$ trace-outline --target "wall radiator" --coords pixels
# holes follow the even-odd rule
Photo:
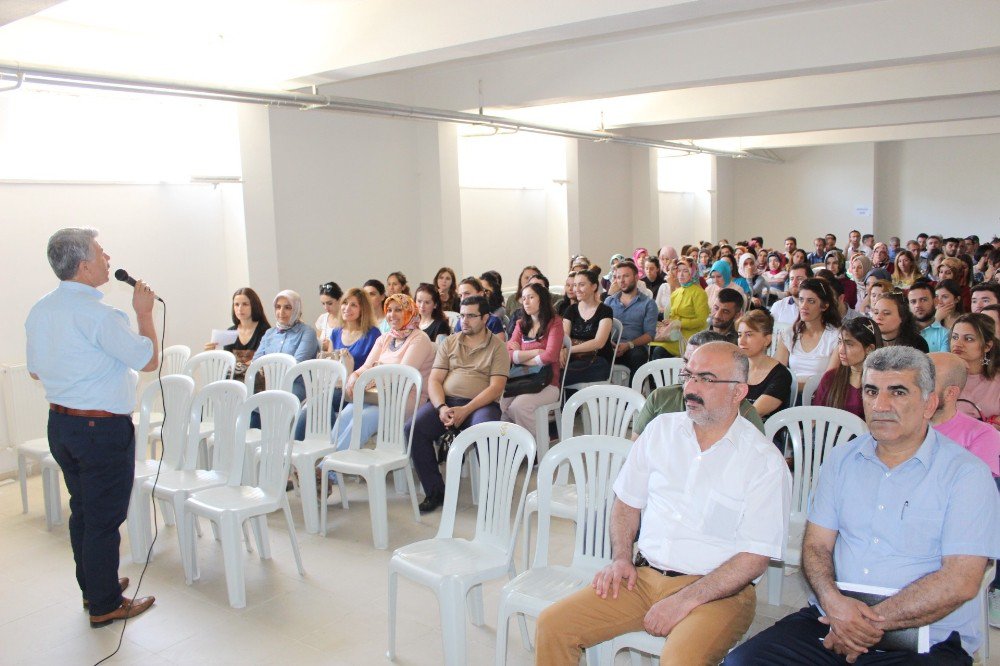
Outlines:
[[[24,363],[19,365],[0,365],[0,380],[3,386],[4,404],[7,417],[9,439],[13,448],[28,440],[46,437],[47,433],[48,406],[41,383],[31,378]]]

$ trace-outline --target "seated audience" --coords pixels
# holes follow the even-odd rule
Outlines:
[[[458,312],[459,306],[459,299],[456,292],[457,286],[457,281],[454,270],[448,267],[442,267],[437,272],[434,279],[434,286],[438,289],[439,295],[443,310],[448,311]]]
[[[1000,557],[1000,500],[987,466],[928,425],[937,405],[933,367],[927,356],[910,347],[890,347],[874,351],[864,363],[863,398],[870,432],[833,448],[826,455],[810,505],[802,550],[802,569],[812,591],[809,605],[747,641],[726,657],[725,666],[859,663],[868,664],[972,664],[971,656],[983,643],[979,590],[989,559]],[[927,656],[891,650],[875,651],[886,632],[929,624],[931,648]],[[838,583],[861,584],[899,590],[872,606],[842,592]]]
[[[862,304],[867,295],[866,277],[871,270],[871,260],[864,254],[856,254],[849,258],[847,275],[854,284],[856,297],[855,302],[852,306],[863,314],[865,314]]]
[[[443,311],[438,290],[428,283],[421,283],[418,287],[415,294],[415,301],[420,319],[419,326],[432,342],[437,342],[438,335],[451,335],[451,330],[449,322]]]
[[[559,299],[555,305],[555,311],[560,317],[564,315],[568,307],[577,302],[573,288],[577,271],[570,271],[567,275],[566,281],[564,284],[564,291],[563,296]]]
[[[1000,487],[1000,431],[958,410],[958,400],[967,383],[968,373],[964,361],[954,354],[947,352],[936,352],[929,355],[935,367],[936,375],[935,385],[938,398],[938,406],[930,421],[935,429],[979,458],[989,467],[994,478]]]
[[[865,317],[857,317],[843,324],[840,329],[837,350],[837,361],[834,368],[826,371],[822,377],[812,398],[811,405],[831,407],[848,411],[863,419],[865,418],[861,386],[864,361],[872,352],[883,346],[883,340],[879,328],[872,319]]]
[[[537,266],[529,265],[523,268],[519,276],[516,290],[507,299],[504,305],[507,314],[513,318],[513,314],[520,306],[520,292],[528,283],[528,281],[534,277],[543,274]],[[616,256],[624,258],[621,254]]]
[[[712,308],[709,323],[712,331],[721,335],[725,341],[733,344],[737,343],[736,319],[742,314],[745,299],[739,290],[731,288],[724,288],[719,292],[716,302]]]
[[[649,256],[647,248],[639,247],[634,250],[632,257],[632,263],[637,267],[638,279],[641,280],[645,277],[644,266],[646,257]]]
[[[387,276],[385,288],[387,295],[401,294],[410,295],[410,289],[405,275],[399,271],[395,271]]]
[[[959,292],[959,298],[964,312],[969,312],[971,307],[971,294],[967,263],[953,256],[945,256],[941,261],[937,273],[939,282],[952,281],[957,285]]]
[[[481,296],[485,298],[485,291],[482,284],[477,278],[471,277],[467,277],[459,283],[457,289],[459,298],[463,301],[468,298],[475,296]],[[487,320],[486,325],[488,330],[494,334],[499,336],[502,341],[506,341],[508,335],[505,333],[503,321],[498,317],[492,314],[487,314]],[[456,322],[455,329],[456,333],[461,331],[463,323],[461,318]],[[489,309],[489,302],[487,299],[487,309]]]
[[[420,407],[407,427],[407,437],[413,429],[410,455],[426,496],[418,508],[422,514],[434,511],[443,504],[445,488],[433,443],[449,429],[461,430],[478,423],[500,420],[501,412],[498,402],[506,385],[509,359],[503,340],[486,329],[486,318],[489,314],[489,305],[484,297],[474,296],[462,301],[460,313],[464,324],[461,332],[448,337],[438,348],[428,383],[428,402]]]
[[[266,332],[270,326],[259,297],[251,287],[245,287],[236,290],[233,295],[231,317],[234,325],[227,329],[237,331],[237,338],[234,343],[223,346],[223,350],[232,352],[236,358],[233,380],[243,381],[248,367]],[[204,345],[205,352],[217,349],[217,343],[209,342]],[[260,375],[260,386],[256,390],[263,390],[263,377]]]
[[[737,320],[738,346],[747,356],[749,360],[748,392],[746,400],[752,405],[762,420],[775,412],[789,406],[793,377],[788,369],[768,354],[772,342],[773,328],[773,319],[766,310],[751,310]]]
[[[895,268],[892,281],[894,287],[901,289],[908,289],[916,280],[922,276],[912,254],[907,250],[900,250],[896,255],[894,261]]]
[[[928,279],[922,279],[915,282],[910,288],[907,294],[910,311],[913,317],[916,328],[926,342],[930,352],[948,351],[949,345],[950,331],[937,321],[934,303],[934,288]]]
[[[254,360],[268,354],[277,353],[291,354],[299,362],[316,358],[318,351],[318,345],[316,337],[306,324],[301,321],[302,300],[298,293],[291,290],[282,290],[275,296],[273,303],[276,320],[275,327],[268,329],[262,338],[259,345],[252,358]],[[297,381],[293,387],[293,392],[302,401],[305,397],[304,383]]]
[[[594,268],[577,272],[573,287],[579,301],[568,307],[563,318],[563,333],[571,338],[572,345],[568,359],[563,359],[562,363],[567,365],[565,384],[569,386],[577,383],[608,380],[614,351],[610,341],[613,315],[611,308],[599,301],[599,268]]]
[[[825,280],[832,289],[837,305],[838,310],[841,316],[842,322],[861,316],[860,313],[849,306],[846,300],[844,292],[844,282],[835,277],[832,272],[824,268],[817,270],[813,276]]]
[[[961,287],[952,280],[942,280],[935,285],[935,318],[945,328],[950,330],[957,318],[967,311],[961,299]]]
[[[378,338],[364,363],[356,368],[348,377],[345,388],[345,404],[334,429],[334,434],[338,452],[349,448],[353,427],[360,428],[360,444],[362,445],[377,432],[379,417],[379,407],[376,403],[364,404],[360,419],[355,418],[353,403],[355,390],[365,391],[366,387],[356,385],[363,372],[378,365],[397,364],[416,368],[420,373],[422,380],[421,390],[415,405],[411,403],[407,410],[407,415],[411,416],[416,408],[427,400],[428,382],[435,354],[435,348],[428,336],[418,328],[419,318],[415,301],[408,295],[399,292],[387,296],[384,304],[386,321],[391,325],[389,331]]]
[[[331,343],[336,357],[343,362],[349,371],[362,366],[380,335],[379,329],[374,325],[374,316],[371,309],[371,302],[362,290],[355,288],[350,288],[342,299],[341,310],[341,326],[333,329],[331,333]]]
[[[677,263],[675,271],[677,286],[672,288],[670,298],[669,313],[664,330],[680,328],[679,336],[688,339],[697,332],[705,330],[710,312],[705,291],[700,285],[689,260],[682,259]],[[679,337],[675,331],[670,337],[675,339],[663,339],[660,326],[656,337],[662,338],[651,343],[653,347],[652,357],[679,356]]]
[[[388,332],[388,325],[385,321],[383,312],[386,293],[385,287],[382,282],[376,279],[368,279],[363,286],[363,290],[369,301],[374,318],[374,323],[382,334]]]
[[[708,300],[708,305],[710,309],[715,303],[719,292],[724,288],[731,286],[732,278],[732,265],[728,259],[722,258],[713,263],[708,276],[707,285],[705,289]]]
[[[801,282],[798,299],[799,315],[795,323],[780,332],[774,358],[788,367],[798,382],[800,391],[808,377],[824,372],[837,345],[837,333],[841,320],[832,289],[823,279],[811,278]]]
[[[866,284],[866,296],[857,308],[860,313],[865,316],[871,317],[871,309],[875,302],[882,294],[893,290],[891,282],[881,269],[873,269],[865,280]]]
[[[874,246],[871,258],[873,269],[880,269],[885,272],[890,280],[895,268],[890,258],[887,244],[882,242],[877,242]]]
[[[764,307],[767,299],[767,283],[762,276],[758,274],[756,258],[753,254],[748,252],[741,256],[739,262],[740,279],[735,280],[744,290],[744,297],[750,300],[748,302],[757,307]]]
[[[778,252],[772,252],[767,255],[767,268],[762,275],[767,284],[770,302],[766,303],[769,308],[775,301],[785,297],[786,282],[788,278],[788,273],[785,269],[785,259],[784,255]]]
[[[976,313],[982,312],[984,308],[990,305],[997,305],[1000,301],[1000,284],[995,283],[981,283],[974,285],[971,289],[971,312]]]
[[[797,320],[799,312],[798,307],[798,301],[800,286],[805,280],[813,277],[812,269],[808,264],[801,263],[793,265],[789,270],[786,296],[774,302],[771,306],[770,311],[776,323],[783,324],[792,324]]]
[[[641,409],[634,417],[632,426],[633,434],[633,439],[637,438],[654,419],[661,414],[681,412],[685,410],[684,384],[675,384],[654,389],[647,397]],[[713,342],[724,342],[719,334],[706,330],[694,334],[688,341],[683,357],[686,363],[695,351],[699,346]],[[764,433],[764,422],[753,405],[747,398],[739,403],[739,414],[756,427],[760,432]]]
[[[665,282],[665,277],[661,266],[657,257],[653,256],[647,256],[643,267],[645,276],[641,278],[642,283],[646,286],[654,301],[659,291],[659,290]]]
[[[549,291],[537,283],[529,283],[521,292],[522,313],[506,346],[509,353],[511,366],[510,372],[513,376],[520,371],[548,366],[551,370],[551,380],[538,392],[528,392],[509,397],[505,395],[500,402],[502,419],[522,426],[531,432],[535,430],[534,414],[536,407],[560,401],[561,354],[564,333],[562,319],[554,312]]]
[[[966,364],[968,375],[966,386],[959,398],[959,409],[965,413],[990,423],[1000,430],[1000,354],[998,350],[997,330],[992,319],[981,313],[971,313],[959,316],[951,330],[950,351],[960,357]]]
[[[814,241],[814,251],[807,254],[807,262],[813,265],[823,264],[824,262],[827,251],[826,246],[826,242],[824,238],[816,238]]]
[[[791,482],[787,466],[773,445],[737,413],[746,391],[747,359],[734,345],[718,341],[699,347],[689,359],[685,380],[686,412],[658,416],[636,441],[615,483],[610,533],[612,562],[594,576],[593,584],[547,607],[538,618],[536,663],[548,666],[576,666],[583,650],[622,633],[644,629],[657,636],[667,636],[660,658],[663,664],[717,664],[752,624],[756,602],[754,580],[766,571],[769,559],[781,556],[786,536]],[[638,537],[638,553],[633,557],[633,544]]]
[[[891,291],[881,295],[874,304],[872,310],[872,317],[879,327],[884,345],[889,346],[896,346],[903,345],[913,347],[924,353],[928,353],[928,345],[925,339],[920,335],[906,301],[901,293]]]
[[[996,305],[988,305],[983,308],[980,314],[983,314],[988,316],[994,320],[996,326],[996,330],[1000,331],[1000,304]]]
[[[482,273],[479,278],[484,290],[484,295],[489,303],[490,313],[494,316],[504,320],[508,315],[506,308],[504,306],[504,300],[502,292],[502,278],[499,272],[493,270]]]
[[[518,296],[518,304],[511,314],[508,322],[504,328],[504,339],[507,340],[512,336],[514,327],[518,319],[523,313]],[[540,272],[531,276],[528,280],[528,284],[536,283],[542,285],[546,290],[550,290],[550,283],[547,277]]]
[[[657,311],[655,303],[648,297],[638,292],[636,266],[626,261],[619,264],[615,271],[615,279],[620,291],[609,297],[605,302],[623,326],[623,331],[615,353],[618,358],[617,362],[633,372],[650,359],[648,345],[653,339],[656,331]]]
[[[791,254],[790,257],[789,265],[801,264],[812,265],[808,260],[808,256],[805,250],[797,247]]]
[[[343,292],[337,283],[331,281],[320,285],[319,291],[320,295],[320,301],[324,311],[318,318],[315,325],[320,351],[325,352],[330,351],[330,335],[333,329],[340,325],[340,300],[343,296]]]

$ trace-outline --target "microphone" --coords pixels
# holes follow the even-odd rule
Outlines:
[[[115,271],[114,277],[118,280],[124,282],[133,287],[136,285],[136,279],[130,276],[125,269],[120,268]],[[163,304],[163,299],[158,296],[154,297]]]

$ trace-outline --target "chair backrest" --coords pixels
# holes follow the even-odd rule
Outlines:
[[[247,369],[244,381],[249,395],[253,395],[255,380],[259,370],[264,373],[264,385],[266,390],[276,390],[281,388],[284,375],[297,364],[293,355],[281,353],[270,353],[253,360]]]
[[[802,397],[801,402],[801,406],[811,406],[813,397],[823,375],[819,373],[818,374],[812,375],[806,381],[801,393]]]
[[[562,411],[562,438],[572,437],[577,412],[585,407],[583,415],[584,435],[608,435],[627,438],[633,417],[641,408],[645,400],[641,393],[630,388],[614,385],[597,385],[581,389],[568,399]]]
[[[305,439],[331,441],[330,425],[333,407],[332,403],[335,390],[338,386],[343,388],[347,380],[347,371],[344,365],[338,361],[326,359],[313,359],[297,364],[284,374],[280,386],[281,390],[291,393],[295,380],[301,378],[305,387],[305,399],[304,403],[306,424]],[[344,400],[342,391],[337,411],[339,412]]]
[[[213,413],[213,441],[211,469],[221,472],[227,472],[231,461],[235,444],[235,433],[237,414],[246,398],[246,386],[241,382],[230,380],[221,380],[209,384],[194,395],[190,408],[186,432],[187,434],[182,463],[183,469],[192,470],[196,468],[199,446],[202,439],[201,426],[206,411]]]
[[[647,362],[638,368],[632,378],[631,384],[633,389],[641,393],[644,382],[648,378],[652,378],[654,389],[669,385],[681,384],[678,374],[684,366],[684,358],[666,358]]]
[[[576,483],[577,499],[575,536],[572,566],[595,572],[610,561],[612,555],[610,527],[612,507],[615,499],[613,485],[633,443],[627,439],[604,435],[585,435],[566,439],[551,449],[540,462],[538,470],[538,537],[533,567],[547,566],[548,561],[549,531],[553,477],[560,465],[567,463],[571,466]]]
[[[183,374],[176,374],[163,377],[150,383],[143,391],[140,403],[140,419],[136,434],[136,460],[146,460],[147,450],[146,445],[148,441],[151,428],[151,413],[156,403],[162,403],[164,410],[164,419],[161,427],[162,459],[169,469],[179,468],[183,454],[188,410],[195,386],[193,378]]]
[[[772,331],[772,341],[768,351],[768,355],[774,357],[776,350],[780,332],[784,331],[792,326],[792,324],[787,322],[775,322]]]
[[[190,348],[184,345],[173,345],[163,350],[161,357],[161,376],[165,376],[182,373],[185,365],[192,354]]]
[[[471,426],[456,437],[448,453],[444,508],[437,538],[452,538],[464,455],[479,455],[479,487],[478,510],[474,540],[502,549],[512,559],[518,526],[521,520],[536,449],[534,439],[529,431],[513,423],[494,421]],[[523,466],[525,474],[515,509],[515,487]]]
[[[788,403],[788,407],[794,407],[797,405],[799,389],[798,384],[798,378],[792,373],[792,379],[790,387],[789,399]]]
[[[623,325],[621,321],[616,318],[612,318],[612,330],[610,338],[614,352],[612,356],[611,367],[608,379],[609,383],[614,375],[614,369],[617,358],[617,349],[623,334]]]
[[[412,427],[408,439],[405,433],[405,427],[409,420],[407,413],[409,407],[413,406],[420,395],[422,384],[422,377],[417,369],[407,365],[397,364],[387,364],[373,367],[362,373],[354,386],[352,430],[349,448],[354,450],[361,448],[361,412],[364,407],[365,388],[374,383],[378,401],[378,424],[376,434],[376,449],[402,454],[408,454],[412,435]]]
[[[453,311],[447,310],[443,312],[447,318],[452,332],[454,332],[460,317],[460,313]]]
[[[268,495],[276,496],[283,491],[287,482],[291,460],[292,439],[300,401],[293,394],[278,390],[266,390],[247,398],[239,411],[236,424],[236,444],[229,471],[227,486],[242,486],[245,456],[247,451],[246,441],[252,412],[257,409],[260,418],[259,463],[256,486]]]
[[[194,379],[199,389],[213,382],[226,379],[231,379],[235,368],[235,357],[231,352],[222,350],[213,350],[199,353],[190,358],[184,365],[182,373]]]
[[[765,436],[771,440],[782,430],[786,430],[792,445],[794,467],[791,509],[792,515],[807,512],[808,502],[817,480],[820,467],[829,449],[864,433],[868,430],[864,421],[853,414],[844,410],[826,407],[803,406],[785,409],[772,414],[765,423]]]

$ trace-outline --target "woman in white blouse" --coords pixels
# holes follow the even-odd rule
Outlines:
[[[327,352],[331,350],[330,335],[333,329],[342,326],[340,315],[340,301],[343,296],[343,292],[337,283],[330,281],[319,286],[320,301],[324,311],[315,322],[315,327],[320,347],[320,351]]]
[[[833,290],[826,281],[818,278],[808,278],[801,284],[798,299],[799,315],[793,325],[780,333],[775,358],[789,369],[798,382],[800,391],[808,377],[825,372],[838,343],[838,330],[841,323],[841,318]]]

